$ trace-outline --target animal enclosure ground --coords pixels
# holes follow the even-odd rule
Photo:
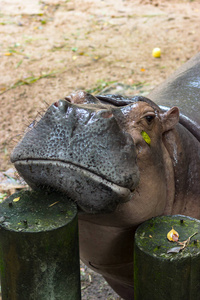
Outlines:
[[[200,15],[200,2],[196,0],[83,0],[46,0],[42,1],[0,0],[0,62],[1,66],[0,81],[0,171],[4,171],[12,166],[9,160],[10,152],[28,125],[33,124],[34,120],[39,118],[48,105],[76,90],[80,89],[87,90],[92,93],[113,92],[134,95],[140,93],[146,96],[150,90],[163,81],[176,69],[194,55],[200,51],[200,37],[199,33]],[[118,298],[99,276],[87,270],[82,270],[83,284],[83,299],[114,299]],[[160,58],[152,58],[152,49],[160,46],[162,53]]]

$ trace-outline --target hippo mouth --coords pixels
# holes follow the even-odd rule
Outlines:
[[[85,168],[66,162],[55,160],[25,159],[27,160],[19,160],[14,162],[16,168],[19,173],[30,186],[32,189],[43,189],[49,191],[53,190],[64,193],[69,197],[74,200],[83,211],[91,213],[98,213],[113,212],[119,203],[123,203],[130,200],[132,192],[129,188],[120,186],[100,176]]]

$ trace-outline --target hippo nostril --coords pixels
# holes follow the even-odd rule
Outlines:
[[[101,115],[102,117],[108,119],[108,118],[112,118],[113,116],[112,112],[106,111],[107,112],[102,112]]]
[[[56,107],[60,106],[59,105],[59,101],[55,102],[53,105]]]
[[[64,114],[67,110],[68,106],[69,103],[65,100],[60,100],[58,101],[53,104],[54,106],[55,107],[59,109],[59,111],[64,112]]]
[[[71,103],[71,98],[68,96],[64,98],[67,102]]]

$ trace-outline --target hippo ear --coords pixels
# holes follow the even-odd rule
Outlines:
[[[161,117],[163,128],[163,132],[165,132],[172,129],[179,121],[179,111],[178,107],[172,107],[172,108],[162,114]]]

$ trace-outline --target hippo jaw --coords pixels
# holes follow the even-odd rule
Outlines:
[[[132,192],[127,187],[122,187],[103,178],[87,170],[69,163],[59,161],[47,160],[23,160],[15,162],[15,166],[19,173],[32,188],[35,189],[56,190],[75,200],[81,210],[87,213],[108,213],[114,211],[119,203],[127,202],[131,197]]]

